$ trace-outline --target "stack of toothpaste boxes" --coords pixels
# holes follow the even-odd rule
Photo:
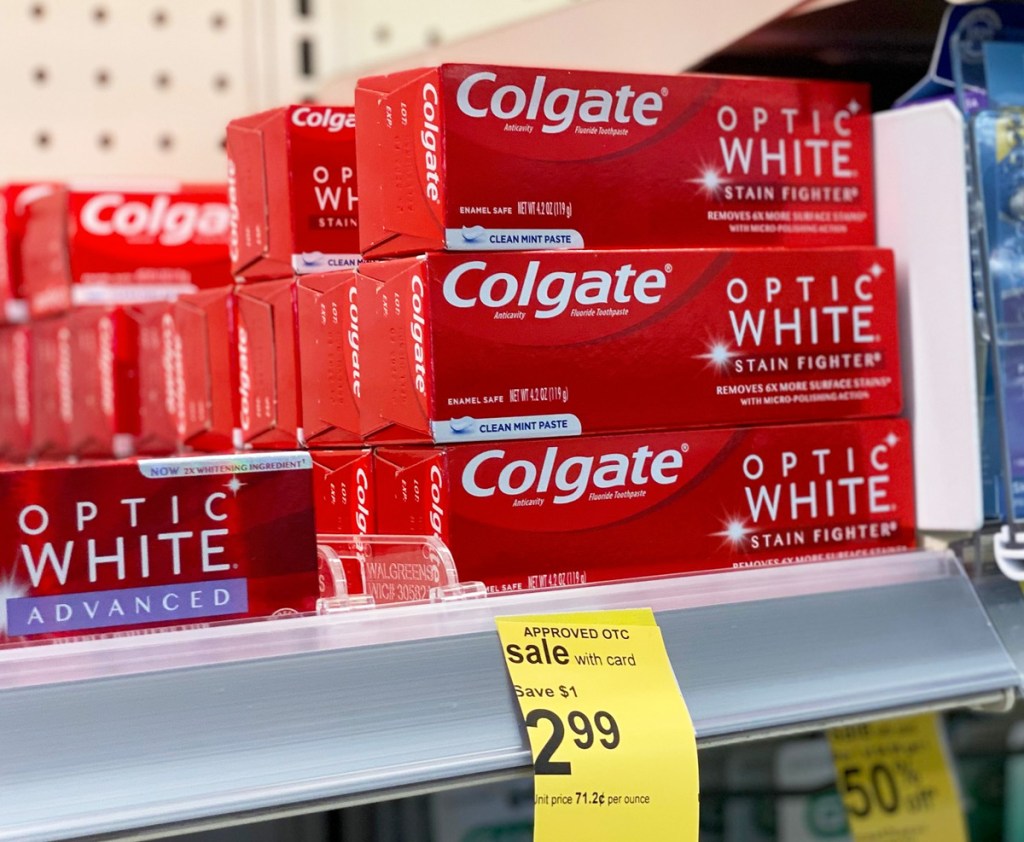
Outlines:
[[[28,316],[31,353],[18,369],[27,371],[31,405],[35,408],[24,437],[4,437],[20,446],[8,447],[7,458],[103,458],[170,453],[177,449],[169,350],[172,302],[183,293],[221,285],[230,279],[225,246],[229,213],[223,185],[180,184],[174,182],[107,184],[39,184],[8,187],[8,241],[18,252],[11,264],[11,297],[19,297]]]
[[[232,121],[227,129],[228,189],[231,212],[229,247],[237,285],[201,307],[215,309],[234,332],[228,343],[218,336],[216,348],[232,347],[234,413],[224,411],[225,423],[217,432],[220,446],[230,437],[240,449],[307,448],[312,461],[315,487],[317,531],[322,534],[357,534],[371,532],[371,453],[361,442],[357,402],[361,391],[359,306],[353,272],[359,258],[358,209],[355,162],[355,116],[352,108],[306,104],[277,109]],[[186,393],[196,381],[187,365],[184,378]],[[186,335],[184,344],[197,348],[202,344]],[[198,403],[187,393],[186,408]]]
[[[874,246],[871,131],[867,90],[859,85],[696,76],[667,77],[458,65],[361,80],[353,107],[302,104],[240,118],[228,124],[228,184],[137,187],[40,184],[8,186],[0,196],[5,249],[0,256],[0,442],[6,462],[36,464],[0,472],[10,501],[0,532],[7,566],[0,567],[0,643],[313,610],[318,592],[315,533],[437,535],[451,548],[461,578],[504,591],[720,569],[777,565],[898,549],[914,545],[911,448],[902,410],[893,256]],[[427,593],[429,583],[409,564],[406,593]],[[388,601],[355,575],[348,586]]]
[[[377,528],[384,533],[437,534],[451,547],[461,577],[503,591],[707,570],[784,564],[912,547],[915,539],[910,434],[903,420],[893,255],[874,246],[870,93],[861,85],[701,76],[667,77],[449,64],[360,81],[356,96],[362,262],[356,273],[361,341],[361,435],[374,446]]]
[[[235,405],[227,383],[213,383],[208,365],[233,355],[226,330],[216,352],[184,343],[178,312],[193,313],[233,288],[228,253],[230,214],[224,184],[12,184],[2,190],[3,253],[0,269],[4,324],[0,329],[0,441],[6,468],[0,472],[0,491],[6,503],[0,523],[0,645],[154,629],[314,610],[318,595],[311,468],[305,453],[229,454],[230,433],[211,456],[197,455],[185,439],[183,357],[203,354],[203,371],[189,389],[207,389],[195,427],[209,421],[212,405]]]

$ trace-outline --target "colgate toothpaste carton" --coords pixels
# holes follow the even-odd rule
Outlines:
[[[239,286],[236,291],[238,311],[237,342],[239,415],[242,442],[245,446],[271,448],[293,448],[305,444],[301,424],[301,399],[296,314],[295,283],[290,279]]]
[[[333,447],[361,442],[359,396],[361,391],[359,303],[356,274],[349,270],[239,286],[237,290],[240,423],[243,443],[256,447]]]
[[[310,450],[313,472],[316,532],[322,534],[363,535],[377,532],[373,501],[373,466],[372,451],[366,448],[339,450]]]
[[[783,423],[898,414],[901,404],[899,341],[892,253],[875,247],[824,250],[762,250],[582,251],[502,253],[434,253],[418,258],[366,262],[359,268],[371,299],[364,401],[364,429],[371,440],[450,442],[559,436],[647,429]]]
[[[279,108],[231,121],[227,127],[228,191],[231,210],[230,241],[232,270],[244,280],[265,280],[354,267],[359,255],[355,153],[355,115],[352,107],[305,104]]]
[[[241,443],[239,424],[239,390],[237,316],[237,301],[233,285],[182,296],[173,304],[174,330],[175,383],[178,439],[183,446],[203,451],[221,451],[239,447]]]
[[[71,272],[67,233],[67,192],[64,187],[55,185],[52,190],[34,193],[32,199],[24,205],[24,224],[21,245],[21,267],[22,289],[31,317],[40,318],[65,312],[70,304],[69,281]]]
[[[33,322],[30,326],[30,388],[31,404],[32,456],[41,459],[60,458],[70,455],[72,430],[76,422],[74,415],[71,330],[66,315]]]
[[[21,462],[28,458],[32,449],[31,378],[30,378],[31,364],[30,327],[25,325],[7,325],[0,328],[0,458],[13,462]]]
[[[361,433],[361,396],[362,392],[361,331],[359,280],[353,270],[299,276],[295,287],[302,411],[301,416],[304,439],[309,448],[332,447],[359,442]]]
[[[0,187],[0,321],[11,323],[21,323],[26,320],[28,313],[23,294],[23,282],[21,249],[25,226],[27,208],[33,200],[52,193],[55,189],[55,185],[43,183],[9,184]]]
[[[329,538],[319,536],[359,536],[376,532],[373,480],[373,453],[368,447],[338,450],[310,450],[313,472],[315,521],[318,540],[332,548],[334,542]],[[364,565],[344,551],[339,560],[345,579],[344,594],[339,593],[335,581],[336,573],[331,570],[326,555],[318,554],[319,583],[321,596],[330,598],[365,593]]]
[[[364,257],[377,257],[440,249],[477,251],[564,248],[603,248],[867,245],[874,243],[871,129],[868,88],[857,84],[699,75],[664,76],[471,65],[446,65],[360,80],[356,94],[358,176],[365,188],[360,203],[360,240]]]
[[[139,388],[138,379],[139,359],[138,326],[122,306],[107,307],[81,307],[66,316],[70,332],[73,414],[73,423],[70,427],[70,450],[73,455],[94,458],[125,457],[134,454],[139,430]]]
[[[224,284],[230,280],[228,249],[229,214],[224,186],[169,183],[156,187],[137,187],[71,185],[37,207],[35,202],[30,207],[23,244],[24,286],[32,315],[39,316],[63,311],[74,305],[107,305],[171,299],[182,293]],[[29,271],[29,266],[42,263],[49,267],[46,272]],[[55,250],[64,250],[63,261],[51,254]]]
[[[138,346],[137,358],[138,432],[135,449],[138,453],[154,455],[172,454],[178,447],[179,392],[178,361],[180,342],[178,338],[173,315],[174,303],[157,301],[125,307],[126,316],[134,323]]]
[[[882,419],[856,422],[757,428],[667,432],[425,448],[381,448],[376,451],[377,521],[381,533],[435,534],[449,545],[462,581],[482,580],[491,590],[519,590],[648,576],[784,564],[890,551],[915,545],[910,429],[903,419]]]
[[[318,593],[310,461],[303,453],[259,454],[128,461],[12,469],[0,472],[0,493],[7,502],[0,527],[0,645],[157,627],[190,625],[314,610]]]

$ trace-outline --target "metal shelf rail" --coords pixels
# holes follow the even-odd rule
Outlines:
[[[0,651],[1,766],[0,839],[49,840],[103,834],[145,835],[378,799],[527,770],[531,761],[493,625],[493,616],[649,606],[654,609],[702,746],[809,729],[901,711],[1006,703],[1022,680],[960,565],[951,555],[921,552],[807,565],[643,581],[443,603],[359,610],[338,614]]]

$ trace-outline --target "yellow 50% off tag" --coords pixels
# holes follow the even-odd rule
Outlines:
[[[836,769],[838,787],[846,809],[852,835],[856,842],[968,842],[962,810],[939,719],[933,713],[832,729],[829,737]]]

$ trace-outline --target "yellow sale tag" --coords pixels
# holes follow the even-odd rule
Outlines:
[[[829,737],[836,769],[838,787],[846,809],[853,838],[858,842],[968,842],[957,786],[949,763],[943,734],[937,716],[926,714],[832,729]]]
[[[697,842],[698,833],[698,765],[694,730],[652,612],[648,609],[502,618],[496,620],[507,666],[527,728],[535,766],[535,841],[540,842],[626,840]]]

